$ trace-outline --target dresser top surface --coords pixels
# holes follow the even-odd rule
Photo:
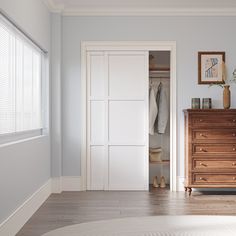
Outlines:
[[[186,113],[218,113],[216,112],[225,113],[236,113],[236,109],[184,109],[183,112]]]

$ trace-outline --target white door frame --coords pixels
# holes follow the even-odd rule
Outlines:
[[[85,41],[81,43],[81,184],[82,190],[87,190],[87,124],[87,88],[86,73],[87,63],[86,59],[87,51],[116,50],[128,50],[165,51],[170,51],[171,59],[170,72],[170,191],[177,191],[177,141],[176,137],[177,133],[177,93],[176,70],[176,41]]]

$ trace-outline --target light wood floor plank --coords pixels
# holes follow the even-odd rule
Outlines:
[[[165,215],[236,215],[236,193],[220,192],[205,192],[204,194],[199,192],[194,192],[192,196],[188,197],[184,192],[173,193],[167,190],[159,189],[151,189],[151,192],[115,192],[92,191],[82,192],[64,192],[61,194],[52,194],[47,200],[25,225],[17,235],[18,236],[39,236],[51,230],[68,225],[92,221],[118,218],[142,216]]]

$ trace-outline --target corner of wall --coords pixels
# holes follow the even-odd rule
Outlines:
[[[63,191],[83,191],[82,184],[81,176],[63,176],[61,177],[52,178],[52,193],[61,193]]]

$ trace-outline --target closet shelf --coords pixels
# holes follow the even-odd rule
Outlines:
[[[163,72],[161,73],[165,72],[169,72],[168,73],[170,72],[170,68],[151,68],[150,67],[149,72],[156,73],[158,73]]]
[[[152,79],[170,79],[170,68],[157,68],[153,69],[149,69],[149,78]]]
[[[160,161],[149,161],[150,164],[169,164],[170,162],[170,160],[164,160]]]

